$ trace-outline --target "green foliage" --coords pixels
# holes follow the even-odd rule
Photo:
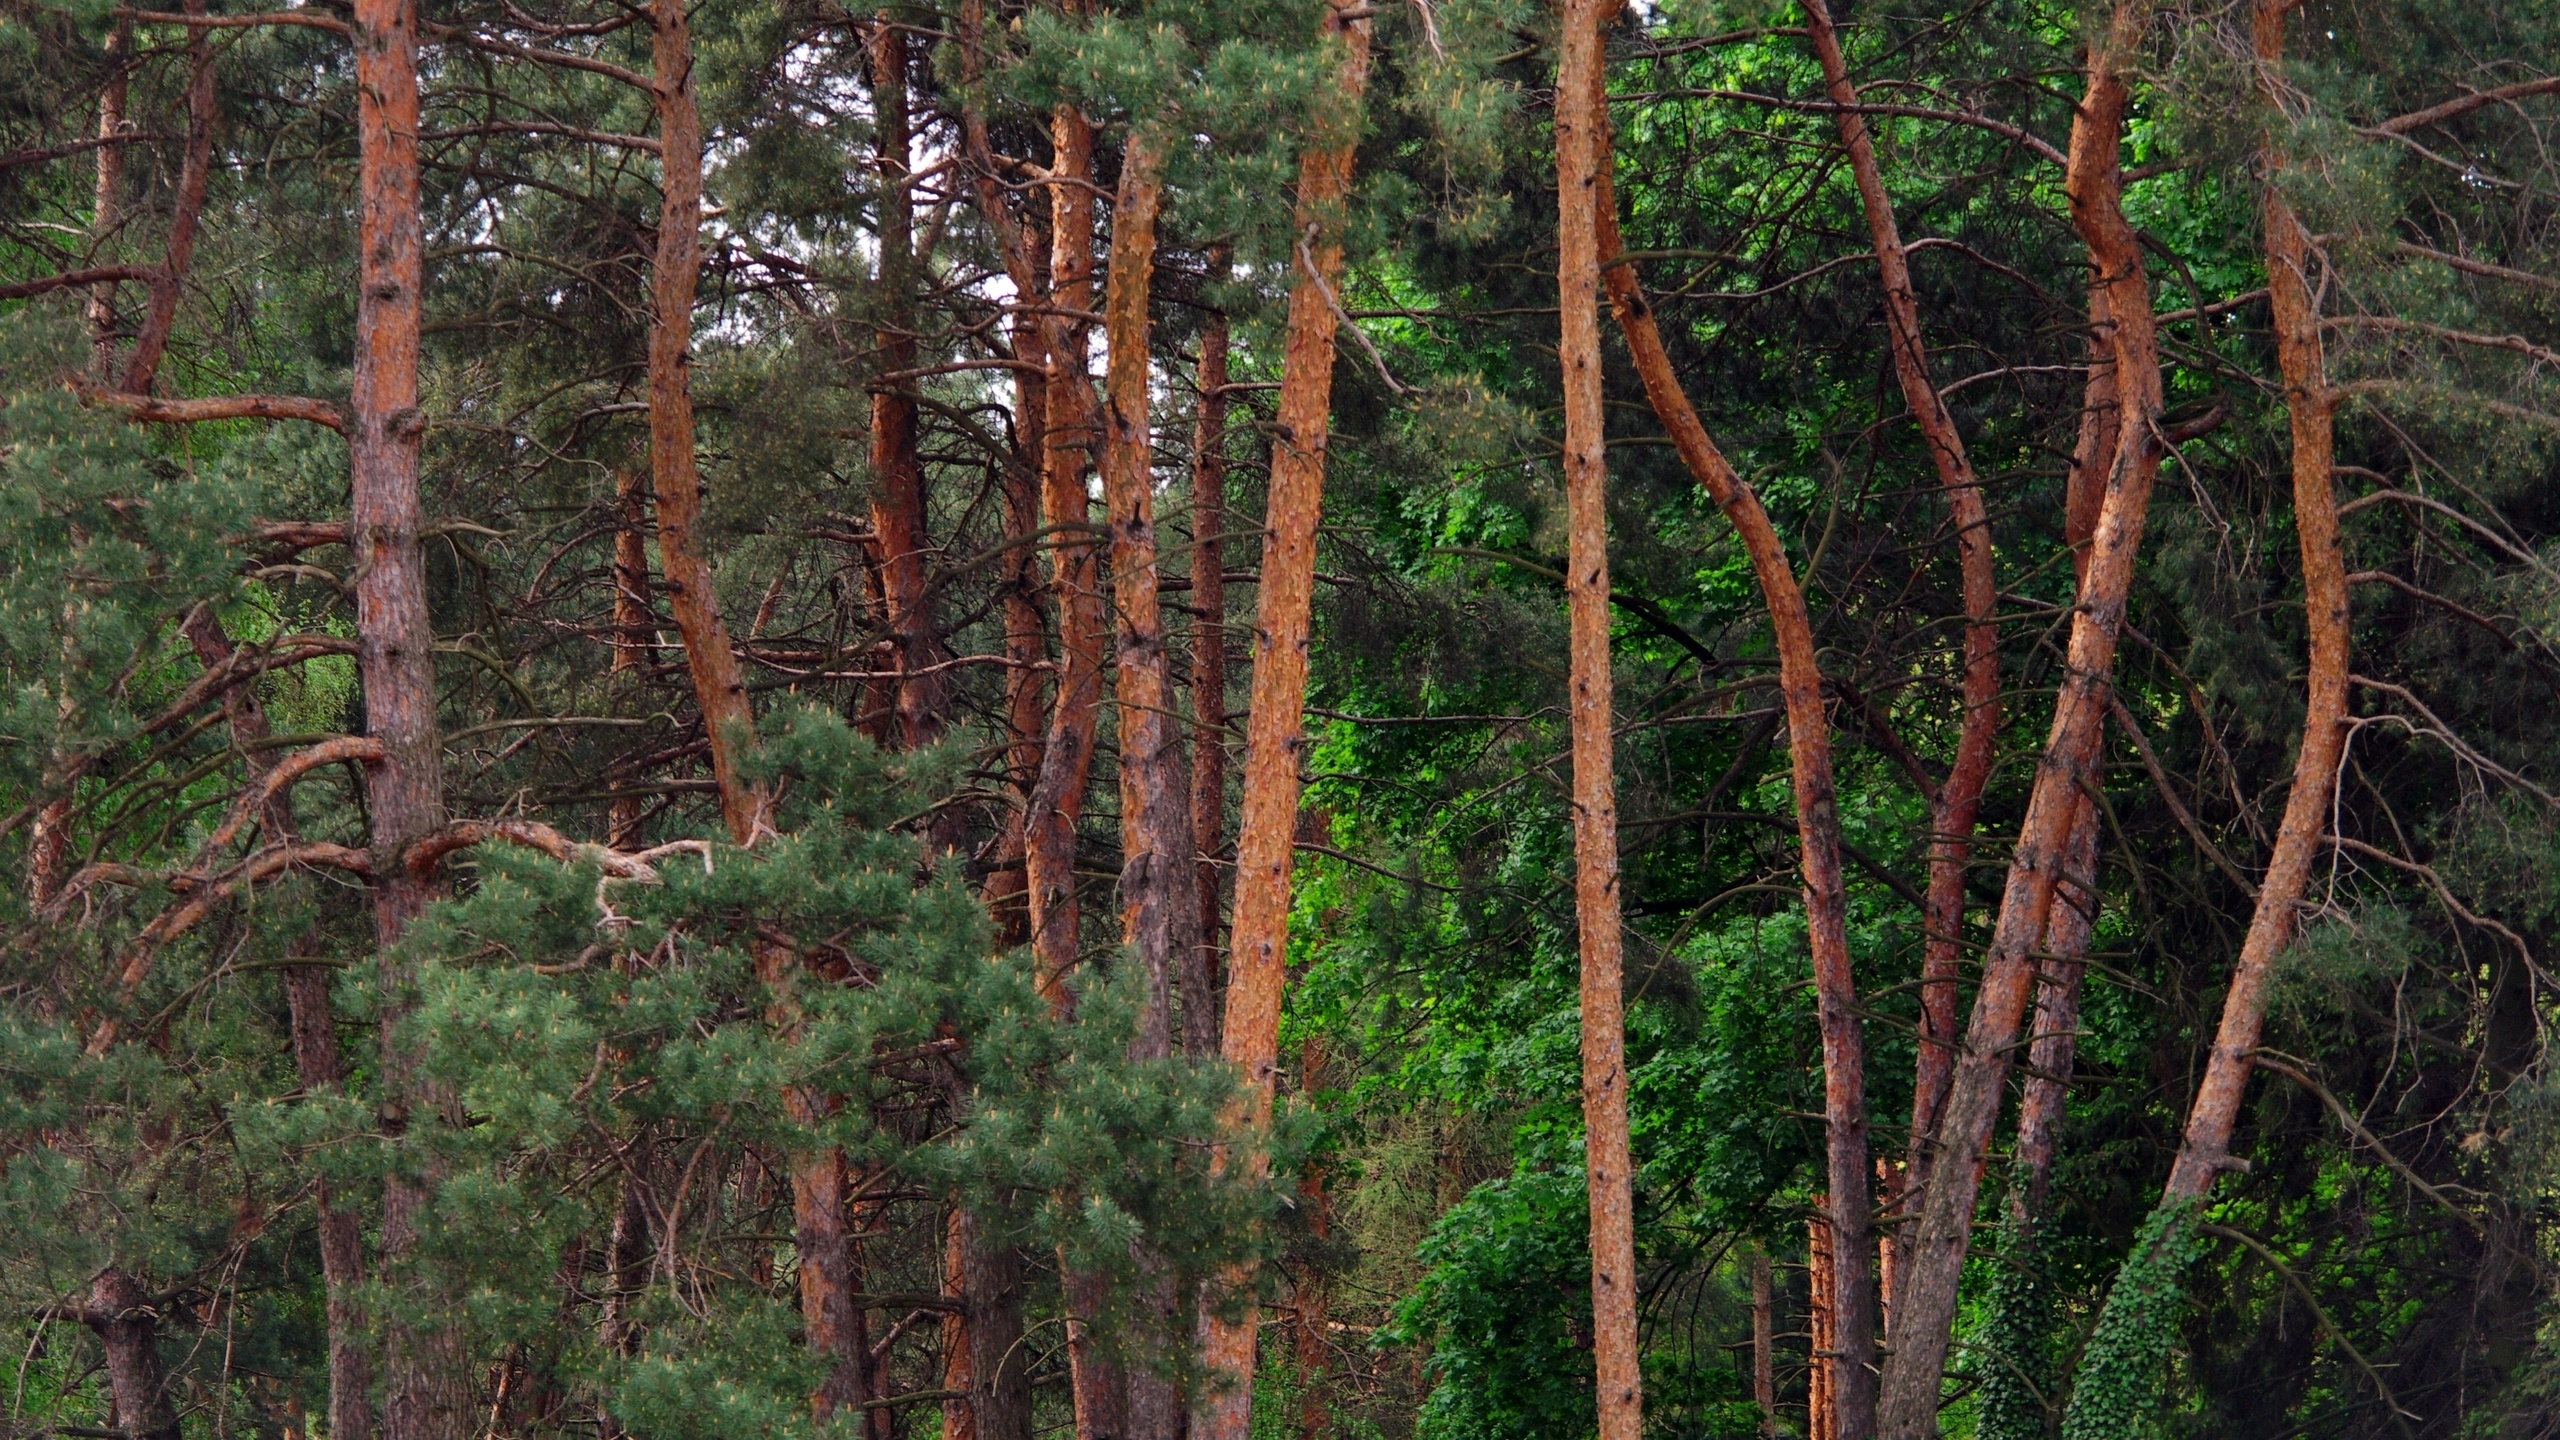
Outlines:
[[[2163,1201],[2136,1234],[2134,1246],[2108,1291],[2096,1325],[2082,1353],[2063,1421],[2063,1440],[2135,1440],[2148,1432],[2166,1397],[2161,1384],[2162,1369],[2176,1339],[2186,1275],[2201,1250],[2195,1231],[2200,1203],[2190,1200]]]

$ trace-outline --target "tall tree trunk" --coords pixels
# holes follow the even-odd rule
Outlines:
[[[1099,591],[1099,554],[1093,542],[1087,476],[1101,421],[1087,370],[1088,334],[1084,323],[1071,320],[1050,330],[1042,475],[1044,525],[1053,532],[1051,577],[1059,636],[1059,679],[1038,777],[1028,805],[1026,855],[1033,946],[1043,988],[1054,1004],[1066,1006],[1079,950],[1079,916],[1074,865],[1078,824],[1090,773],[1099,709],[1104,618]],[[1050,276],[1046,308],[1082,314],[1092,307],[1093,254],[1092,135],[1090,124],[1070,105],[1053,114]]]
[[[1614,775],[1605,436],[1599,325],[1600,228],[1595,207],[1610,196],[1598,173],[1608,160],[1603,33],[1618,0],[1564,0],[1554,122],[1559,204],[1560,363],[1565,427],[1564,472],[1569,532],[1567,578],[1575,895],[1579,956],[1580,1045],[1598,1425],[1600,1440],[1639,1440],[1643,1425],[1625,1061],[1619,866]]]
[[[331,1186],[324,1176],[315,1183],[315,1217],[324,1281],[330,1436],[366,1440],[374,1425],[369,1397],[370,1369],[358,1289],[364,1281],[359,1213],[335,1203]],[[291,965],[282,972],[288,1007],[290,1048],[300,1086],[308,1094],[323,1095],[343,1089],[346,1068],[338,1046],[332,1009],[333,968],[325,964]],[[243,759],[246,784],[258,787],[275,765],[275,752],[262,744],[272,733],[253,685],[237,685],[224,691],[223,703],[234,744]],[[229,664],[235,649],[210,606],[198,605],[181,625],[199,662],[210,670]],[[299,839],[288,789],[278,789],[268,798],[259,822],[269,841]]]
[[[181,1425],[170,1395],[169,1379],[159,1349],[160,1317],[134,1275],[118,1267],[109,1267],[94,1278],[83,1317],[101,1342],[118,1429],[131,1440],[181,1440]]]
[[[2030,1244],[2034,1220],[2040,1215],[2055,1160],[2075,1050],[2080,987],[2097,910],[2098,818],[2093,801],[2081,795],[2063,860],[2063,888],[2049,913],[2042,949],[2028,1076],[2020,1108],[2011,1208],[2014,1234]],[[2077,440],[2066,483],[2063,534],[2074,564],[2075,588],[2086,583],[2091,548],[2118,437],[2120,410],[2116,396],[2113,333],[2105,283],[2090,288],[2090,361]]]
[[[962,1290],[969,1356],[968,1406],[976,1440],[1031,1440],[1031,1399],[1028,1356],[1024,1353],[1020,1261],[1014,1247],[986,1231],[976,1218],[963,1211]]]
[[[1216,859],[1224,836],[1226,776],[1226,656],[1223,531],[1225,526],[1226,438],[1229,332],[1226,313],[1212,309],[1202,326],[1196,381],[1198,404],[1193,448],[1192,675],[1193,744],[1191,801],[1199,937],[1180,971],[1183,1052],[1203,1059],[1218,1052],[1218,920],[1221,879]],[[1208,279],[1225,280],[1233,261],[1226,245],[1212,245],[1206,255]]]
[[[1042,529],[1040,459],[1046,444],[1045,379],[1036,367],[1046,364],[1038,324],[1025,316],[1013,327],[1014,430],[1012,452],[1002,479],[1006,549],[999,563],[1004,622],[1006,770],[1015,801],[1004,816],[983,895],[1005,946],[1026,944],[1030,937],[1026,864],[1028,798],[1040,772],[1047,716],[1046,669],[1049,656],[1035,541]]]
[[[1290,293],[1261,561],[1227,986],[1220,1053],[1241,1071],[1247,1092],[1230,1129],[1244,1142],[1238,1161],[1256,1176],[1268,1166],[1256,1134],[1269,1123],[1273,1102],[1298,801],[1313,582],[1337,323],[1327,292],[1342,269],[1342,207],[1347,203],[1369,69],[1371,12],[1365,4],[1328,0],[1322,31],[1337,47],[1333,93],[1303,151],[1293,222],[1300,270]],[[1191,1440],[1246,1440],[1250,1426],[1259,1316],[1249,1299],[1235,1321],[1203,1312],[1202,1359],[1207,1387],[1195,1411]],[[1252,1276],[1244,1272],[1228,1279],[1248,1292]]]
[[[164,257],[149,281],[146,312],[120,387],[131,393],[148,394],[172,333],[182,283],[190,264],[209,181],[215,113],[215,93],[209,28],[191,25],[188,45],[189,81],[186,93],[187,132]],[[183,12],[192,16],[205,14],[204,0],[184,0]]]
[[[874,490],[869,513],[879,549],[880,587],[900,673],[894,701],[894,731],[901,748],[916,748],[938,740],[946,719],[941,675],[929,669],[940,657],[926,562],[929,545],[924,474],[919,460],[917,407],[909,391],[912,378],[874,383],[871,394],[869,459]],[[878,205],[879,287],[884,314],[875,336],[881,371],[894,374],[915,368],[914,305],[915,268],[906,33],[885,10],[874,25],[871,40]]]
[[[1964,627],[1963,717],[1954,761],[1932,800],[1932,827],[1910,1149],[1898,1188],[1907,1191],[1926,1187],[1931,1133],[1950,1081],[1956,1042],[1962,918],[1971,839],[1994,756],[1998,722],[1997,589],[1991,531],[1982,492],[1960,434],[1932,379],[1906,250],[1866,125],[1825,0],[1803,0],[1810,35],[1853,175],[1879,264],[1891,359],[1898,384],[1922,436],[1949,504],[1960,565]]]
[[[1199,924],[1188,786],[1158,591],[1160,558],[1154,525],[1150,385],[1149,300],[1161,184],[1162,136],[1138,127],[1127,137],[1113,215],[1111,262],[1104,303],[1107,352],[1102,466],[1115,605],[1122,867],[1119,885],[1123,935],[1145,973],[1148,999],[1130,1054],[1139,1059],[1166,1059],[1173,1053],[1173,976],[1198,949]],[[1138,1366],[1127,1376],[1127,1433],[1137,1440],[1178,1440],[1183,1418],[1178,1391],[1155,1367]],[[1162,1336],[1173,1334],[1172,1277],[1148,1243],[1137,1245],[1140,1298]]]
[[[753,716],[738,663],[720,611],[713,569],[701,548],[701,483],[695,452],[693,410],[689,387],[691,320],[700,263],[702,149],[687,15],[678,0],[657,0],[652,9],[655,100],[661,147],[661,204],[653,267],[648,367],[651,484],[657,511],[661,567],[672,613],[683,643],[708,745],[724,825],[736,843],[749,843],[762,819],[765,798],[745,782],[737,767],[741,746],[752,743]]]
[[[1188,786],[1159,599],[1159,556],[1153,516],[1152,436],[1149,419],[1149,299],[1162,159],[1161,138],[1140,131],[1127,140],[1114,212],[1112,253],[1104,310],[1108,350],[1102,463],[1116,618],[1116,659],[1123,858],[1119,892],[1124,933],[1148,979],[1148,1001],[1134,1053],[1144,1059],[1172,1054],[1172,979],[1177,966],[1197,948],[1199,928]]]
[[[373,909],[380,953],[381,1100],[385,1132],[397,1136],[432,1103],[418,1070],[420,1057],[404,1033],[412,981],[398,947],[403,932],[436,894],[436,880],[401,863],[408,845],[436,830],[444,820],[432,644],[421,543],[419,384],[423,234],[417,149],[420,109],[416,64],[417,0],[359,0],[352,12],[360,166],[357,337],[348,427],[352,499],[350,515],[359,672],[368,734],[382,744],[382,759],[365,770],[373,859]],[[383,1440],[455,1440],[467,1430],[469,1390],[456,1331],[438,1318],[412,1319],[416,1302],[438,1310],[430,1279],[412,1273],[411,1260],[437,1175],[401,1166],[385,1177],[378,1240],[385,1279],[415,1302],[395,1305],[384,1332]]]
[[[641,470],[628,464],[616,470],[616,526],[613,539],[612,673],[618,676],[635,678],[648,662],[655,629],[646,538],[649,508]],[[637,843],[642,812],[642,798],[634,794],[612,800],[608,824],[608,845],[627,850]]]
[[[2100,1435],[2153,1384],[2167,1341],[2152,1339],[2166,1291],[2173,1296],[2184,1266],[2184,1231],[2221,1170],[2233,1167],[2229,1146],[2263,1020],[2272,963],[2289,941],[2324,831],[2347,733],[2348,597],[2333,486],[2333,393],[2327,383],[2312,265],[2312,243],[2282,191],[2286,171],[2299,162],[2285,150],[2279,87],[2287,0],[2256,0],[2252,14],[2253,49],[2267,114],[2261,152],[2262,226],[2274,334],[2288,412],[2296,525],[2303,568],[2308,657],[2306,716],[2287,802],[2225,999],[2212,1050],[2161,1200],[2110,1290],[2089,1344],[2115,1352],[2118,1372],[2107,1386],[2085,1383],[2075,1389],[2063,1428],[2066,1436]]]
[[[121,197],[125,160],[121,137],[127,125],[132,37],[130,20],[119,18],[104,41],[104,55],[109,71],[100,95],[92,218],[90,229],[90,261],[95,264],[121,225]],[[110,383],[116,354],[116,282],[111,280],[90,286],[83,310],[92,348],[91,377],[101,385]]]
[[[2333,396],[2327,384],[2309,237],[2282,191],[2289,156],[2272,115],[2263,154],[2262,219],[2271,308],[2289,418],[2295,517],[2303,568],[2309,655],[2306,716],[2291,791],[2222,1011],[2215,1041],[2165,1193],[2169,1201],[2203,1197],[2229,1160],[2228,1147],[2263,1020],[2272,963],[2289,941],[2326,823],[2346,736],[2349,633],[2347,591],[2333,487]],[[2277,105],[2286,0],[2255,0],[2252,29],[2260,80],[2270,111]]]
[[[1332,1281],[1320,1263],[1307,1265],[1295,1282],[1294,1363],[1299,1394],[1295,1428],[1300,1440],[1327,1440],[1331,1418],[1321,1382],[1328,1367],[1326,1337]],[[1311,1238],[1320,1248],[1331,1238],[1332,1204],[1325,1165],[1319,1161],[1308,1164],[1299,1178],[1298,1194]],[[1325,1058],[1321,1042],[1311,1034],[1302,1044],[1300,1081],[1303,1092],[1317,1090]]]
[[[1838,1423],[1837,1366],[1826,1359],[1837,1352],[1836,1257],[1832,1227],[1822,1212],[1827,1206],[1826,1197],[1815,1197],[1815,1214],[1807,1221],[1808,1286],[1807,1296],[1808,1390],[1807,1440],[1848,1440]]]
[[[1042,471],[1045,526],[1055,531],[1052,574],[1060,638],[1060,675],[1038,779],[1028,805],[1026,858],[1035,959],[1043,990],[1060,1013],[1071,1013],[1080,948],[1080,919],[1074,862],[1099,720],[1105,618],[1087,480],[1097,439],[1106,429],[1087,370],[1089,327],[1074,320],[1051,334],[1047,392],[1050,426]],[[1070,104],[1052,113],[1051,258],[1048,308],[1080,314],[1092,309],[1094,264],[1093,135],[1091,124]],[[1104,1276],[1070,1268],[1063,1278],[1069,1314],[1066,1325],[1077,1440],[1110,1440],[1126,1426],[1126,1371],[1097,1338],[1090,1323],[1107,1296]]]
[[[1878,1427],[1887,1440],[1916,1440],[1934,1434],[1950,1331],[1987,1148],[2001,1108],[2005,1079],[2037,973],[2034,948],[2042,940],[2085,792],[2093,788],[2113,661],[2148,502],[2164,448],[2159,429],[2162,391],[2155,327],[2139,244],[2121,209],[2121,135],[2129,96],[2124,75],[2149,20],[2144,0],[2120,0],[2089,51],[2086,90],[2073,128],[2066,185],[2074,224],[2108,293],[2116,358],[2119,428],[2053,722],[2015,851],[1962,1052],[1937,1131],[1938,1149],[1916,1234],[1905,1244]]]
[[[1874,1391],[1875,1293],[1863,1037],[1846,932],[1838,814],[1822,685],[1808,608],[1780,539],[1755,493],[1723,457],[1685,395],[1631,264],[1617,263],[1621,250],[1603,128],[1598,213],[1602,281],[1652,405],[1684,463],[1729,520],[1749,557],[1770,618],[1780,661],[1780,685],[1788,735],[1808,933],[1824,1060],[1830,1235],[1829,1281],[1836,1339],[1827,1359],[1818,1360],[1842,1436],[1862,1438],[1871,1424]]]
[[[1771,1265],[1768,1255],[1754,1246],[1749,1264],[1752,1328],[1752,1382],[1754,1399],[1761,1412],[1760,1432],[1765,1440],[1776,1440],[1777,1426],[1774,1356],[1774,1321]]]

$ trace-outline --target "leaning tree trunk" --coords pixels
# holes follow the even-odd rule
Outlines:
[[[1289,299],[1261,560],[1230,944],[1230,974],[1223,1012],[1221,1054],[1242,1072],[1246,1097],[1229,1119],[1241,1150],[1228,1158],[1256,1176],[1269,1164],[1257,1137],[1272,1115],[1298,803],[1316,538],[1321,505],[1337,321],[1328,293],[1342,266],[1342,210],[1347,201],[1369,70],[1371,11],[1365,4],[1328,0],[1323,34],[1338,47],[1332,101],[1302,155],[1294,218],[1296,278]],[[1204,1310],[1201,1329],[1205,1389],[1195,1410],[1191,1440],[1246,1440],[1250,1430],[1258,1329],[1258,1311],[1249,1298],[1233,1321]],[[1251,1273],[1229,1275],[1229,1283],[1250,1293]]]
[[[148,395],[174,329],[176,312],[200,224],[210,175],[215,115],[213,55],[208,28],[191,25],[188,45],[189,81],[186,93],[187,131],[163,259],[147,281],[148,297],[143,320],[121,381],[123,391]],[[205,13],[204,0],[185,0],[183,12],[194,17]]]
[[[2067,652],[2067,671],[2011,865],[1964,1045],[1938,1128],[1938,1151],[1915,1234],[1902,1248],[1903,1275],[1894,1307],[1877,1429],[1890,1440],[1921,1440],[1934,1434],[1956,1303],[1987,1151],[2038,967],[2034,952],[2044,933],[2085,793],[2093,787],[2114,657],[2149,499],[2164,448],[2159,429],[2162,395],[2155,326],[2137,238],[2122,212],[2121,136],[2129,95],[2125,76],[2148,20],[2143,0],[2120,0],[2088,53],[2086,92],[2073,128],[2066,185],[2073,221],[2109,294],[2119,405],[2118,436]]]
[[[2109,1357],[2103,1376],[2076,1387],[2064,1425],[2065,1436],[2101,1440],[2144,1409],[2168,1340],[2154,1318],[2176,1293],[2188,1254],[2187,1228],[2220,1171],[2233,1165],[2228,1149],[2265,1012],[2271,967],[2291,937],[2328,817],[2346,737],[2349,645],[2347,585],[2333,487],[2333,393],[2328,386],[2312,267],[2312,242],[2282,191],[2287,170],[2300,162],[2285,152],[2277,109],[2287,0],[2255,0],[2252,44],[2269,115],[2262,145],[2262,226],[2273,326],[2288,412],[2296,525],[2303,568],[2308,660],[2306,715],[2290,793],[2224,1003],[2217,1034],[2161,1201],[2113,1284],[2090,1343],[2091,1354]]]
[[[1876,1304],[1862,1030],[1846,932],[1837,799],[1830,757],[1829,728],[1809,611],[1782,543],[1755,493],[1722,456],[1682,389],[1649,304],[1621,250],[1603,128],[1597,214],[1603,284],[1651,404],[1686,466],[1733,525],[1753,567],[1779,652],[1782,702],[1787,722],[1808,931],[1824,1061],[1833,1343],[1816,1363],[1844,1435],[1859,1436],[1872,1406]]]
[[[1575,901],[1579,954],[1579,1020],[1598,1427],[1600,1440],[1639,1440],[1642,1429],[1642,1376],[1636,1286],[1622,984],[1622,945],[1613,736],[1604,405],[1599,328],[1600,225],[1595,207],[1612,198],[1599,173],[1608,162],[1604,28],[1617,0],[1564,0],[1554,125],[1559,198],[1559,356],[1565,429],[1564,473],[1569,533],[1567,577]]]
[[[1907,254],[1869,135],[1825,0],[1803,0],[1809,30],[1864,210],[1881,274],[1890,352],[1897,380],[1948,499],[1958,552],[1965,615],[1963,713],[1955,758],[1932,800],[1930,854],[1910,1144],[1899,1192],[1925,1188],[1936,1118],[1951,1078],[1955,1044],[1965,888],[1972,835],[1992,765],[1998,725],[1997,591],[1991,530],[1981,489],[1959,432],[1932,379]]]

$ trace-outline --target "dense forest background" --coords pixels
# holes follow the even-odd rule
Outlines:
[[[2560,1435],[2560,1339],[2546,1339],[2560,1217],[2560,1076],[2549,1063],[2560,874],[2560,8],[2533,0],[1634,0],[522,0],[290,0],[280,9],[0,0],[0,1337],[11,1438],[486,1440],[520,1436],[1179,1440]]]

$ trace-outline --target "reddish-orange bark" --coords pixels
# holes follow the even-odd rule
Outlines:
[[[122,390],[147,395],[172,334],[181,286],[189,266],[205,200],[211,165],[215,98],[209,30],[192,29],[187,45],[190,75],[186,93],[187,123],[185,147],[173,202],[171,226],[161,263],[149,280],[145,314],[121,382]],[[184,0],[184,13],[198,17],[205,12],[204,0]]]
[[[1965,881],[1972,836],[1994,756],[1999,692],[1996,579],[1990,526],[1982,493],[1960,434],[1932,379],[1908,259],[1870,137],[1825,0],[1804,0],[1805,16],[1830,98],[1878,259],[1893,369],[1948,499],[1959,558],[1964,612],[1963,718],[1955,757],[1932,802],[1932,827],[1910,1151],[1898,1185],[1915,1190],[1926,1186],[1931,1134],[1953,1072]]]
[[[1039,773],[1026,809],[1026,862],[1032,942],[1044,991],[1056,1005],[1068,1006],[1079,945],[1075,860],[1077,831],[1093,758],[1102,678],[1101,651],[1105,626],[1087,480],[1101,419],[1087,370],[1088,326],[1072,321],[1050,328],[1042,482],[1043,524],[1053,532],[1051,577],[1059,639],[1059,672]],[[1070,105],[1054,112],[1050,274],[1045,308],[1083,314],[1093,307],[1092,126]]]
[[[873,488],[870,512],[877,545],[879,582],[900,676],[893,701],[897,743],[908,748],[929,744],[940,736],[946,717],[940,672],[930,669],[941,656],[926,563],[929,547],[924,476],[918,452],[918,412],[906,380],[875,383],[871,392],[869,457]],[[912,302],[915,268],[910,127],[907,86],[908,50],[906,31],[885,13],[874,26],[870,43],[875,121],[880,292],[884,316],[875,334],[879,368],[892,375],[915,368]]]
[[[2309,655],[2306,716],[2291,790],[2220,1017],[2215,1042],[2165,1191],[2168,1199],[2202,1197],[2229,1162],[2228,1148],[2264,1016],[2271,965],[2290,938],[2327,820],[2346,735],[2349,634],[2347,588],[2333,487],[2333,395],[2327,383],[2312,265],[2312,241],[2280,189],[2285,169],[2293,163],[2271,122],[2264,148],[2263,240],[2278,357],[2288,408],[2296,527],[2302,556]],[[2282,58],[2285,0],[2257,0],[2253,12],[2253,49],[2271,108]]]
[[[1172,981],[1177,966],[1197,949],[1199,925],[1188,787],[1159,597],[1159,556],[1153,514],[1152,434],[1149,421],[1149,299],[1162,159],[1160,138],[1140,131],[1126,142],[1113,220],[1113,243],[1104,314],[1108,348],[1102,465],[1115,604],[1122,868],[1119,886],[1123,934],[1148,978],[1148,1001],[1134,1053],[1156,1059],[1172,1054]]]
[[[1622,990],[1622,945],[1612,705],[1605,420],[1599,328],[1600,204],[1612,198],[1599,173],[1608,162],[1603,31],[1617,0],[1563,0],[1554,126],[1559,197],[1559,355],[1565,428],[1564,477],[1568,516],[1569,701],[1579,970],[1580,1042],[1598,1428],[1600,1440],[1639,1440],[1642,1429],[1642,1378],[1637,1306]]]
[[[633,675],[647,665],[654,634],[654,612],[650,598],[650,568],[646,545],[648,505],[639,469],[627,465],[616,471],[616,525],[613,541],[612,671],[618,675]],[[641,797],[629,795],[612,801],[608,829],[608,845],[624,849],[636,842],[641,814]]]
[[[1621,245],[1604,148],[1598,209],[1603,284],[1653,409],[1689,470],[1736,529],[1761,591],[1779,654],[1781,696],[1787,723],[1808,934],[1824,1060],[1830,1242],[1825,1276],[1835,1341],[1817,1361],[1834,1418],[1867,1416],[1872,1406],[1876,1300],[1862,1030],[1846,931],[1838,814],[1822,685],[1808,608],[1782,543],[1752,488],[1733,470],[1700,421],[1683,390],[1631,264],[1620,261]],[[1865,1426],[1843,1422],[1845,1435],[1861,1435]]]
[[[2084,794],[2093,785],[2116,645],[2148,503],[2163,451],[2159,428],[2162,394],[2155,324],[2138,240],[2122,212],[2121,140],[2129,93],[2124,75],[2147,24],[2149,8],[2138,0],[2121,0],[2089,48],[2086,89],[2072,132],[2066,187],[2073,220],[2108,296],[2117,366],[2118,434],[2067,653],[2067,672],[2011,865],[1964,1045],[1937,1131],[1938,1154],[1915,1231],[1904,1244],[1877,1431],[1891,1440],[1920,1440],[1934,1433],[1951,1327],[1984,1161],[2036,973],[2035,946],[2042,939]]]
[[[1184,1054],[1203,1059],[1218,1052],[1218,915],[1222,876],[1216,860],[1223,838],[1225,816],[1227,663],[1223,582],[1229,329],[1224,312],[1211,310],[1202,328],[1196,379],[1198,402],[1193,447],[1192,526],[1195,542],[1191,568],[1193,748],[1191,814],[1197,857],[1194,868],[1199,937],[1179,974]],[[1226,246],[1209,247],[1206,274],[1213,281],[1225,279],[1232,261]]]
[[[1262,546],[1230,945],[1230,974],[1223,1012],[1221,1054],[1241,1070],[1247,1093],[1233,1126],[1245,1143],[1236,1159],[1252,1174],[1268,1165],[1251,1136],[1269,1121],[1273,1102],[1297,811],[1316,541],[1329,422],[1337,314],[1327,297],[1343,262],[1341,209],[1347,201],[1369,70],[1371,13],[1365,4],[1328,0],[1322,26],[1337,55],[1333,91],[1302,156],[1294,219],[1301,267],[1290,294]],[[1259,1322],[1250,1301],[1235,1321],[1204,1315],[1202,1356],[1208,1387],[1196,1409],[1191,1440],[1247,1440]]]
[[[653,7],[654,98],[661,142],[661,205],[653,265],[648,370],[651,483],[657,511],[661,570],[702,718],[724,824],[735,842],[748,843],[761,820],[764,799],[738,772],[739,747],[751,742],[753,719],[741,671],[721,615],[713,570],[700,544],[702,486],[695,453],[693,409],[689,383],[692,316],[700,263],[702,148],[687,16],[678,0],[659,0]]]

